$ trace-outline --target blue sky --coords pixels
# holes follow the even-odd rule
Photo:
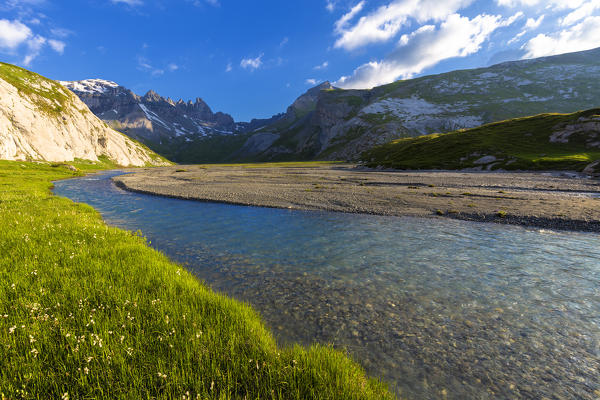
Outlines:
[[[240,121],[269,116],[282,111],[299,95],[319,82],[326,80],[344,88],[364,88],[422,75],[490,65],[502,61],[543,56],[600,47],[600,0],[445,0],[275,0],[252,1],[214,0],[0,0],[0,60],[26,67],[48,77],[59,80],[98,78],[112,80],[142,95],[151,88],[166,97],[189,99],[201,97],[216,111],[228,112]]]

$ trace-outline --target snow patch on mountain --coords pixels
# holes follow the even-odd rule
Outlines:
[[[171,128],[163,121],[155,113],[148,109],[145,105],[140,103],[139,106],[142,110],[148,119],[161,125],[167,129]]]
[[[59,81],[60,84],[69,89],[76,92],[86,93],[90,94],[97,93],[105,93],[111,89],[119,88],[119,86],[116,82],[100,79],[86,79],[88,80],[74,81]]]

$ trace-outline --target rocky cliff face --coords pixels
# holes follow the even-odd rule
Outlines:
[[[217,134],[222,135],[235,133],[238,129],[233,119],[230,115],[219,112],[215,113],[209,107],[201,98],[197,98],[195,102],[179,100],[176,102],[169,98],[165,98],[151,90],[143,96],[138,96],[130,90],[114,82],[97,79],[60,83],[75,93],[100,118],[116,129],[151,146],[155,144],[167,144],[176,138],[181,137],[191,140],[198,138]]]
[[[0,159],[17,160],[71,161],[77,158],[96,161],[103,156],[120,165],[127,166],[161,165],[169,163],[151,151],[110,128],[90,111],[87,106],[68,90],[57,83],[34,73],[12,65],[0,63]]]
[[[328,83],[313,89],[302,96],[291,106],[283,119],[260,129],[256,134],[261,134],[260,140],[249,139],[245,155],[264,160],[301,158],[340,159],[356,159],[366,149],[399,138],[475,127],[485,123],[548,112],[572,112],[600,105],[600,49],[536,59],[504,63],[487,68],[459,71],[397,82],[368,90],[344,90],[332,88]],[[264,144],[265,132],[278,137],[267,147],[255,145],[257,141]],[[305,112],[289,112],[299,108]]]

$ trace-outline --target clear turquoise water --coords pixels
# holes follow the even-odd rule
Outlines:
[[[372,374],[383,377],[408,398],[597,398],[600,391],[600,235],[543,231],[510,226],[437,219],[403,218],[320,212],[307,212],[187,201],[130,193],[117,188],[109,181],[114,172],[56,183],[55,193],[96,207],[109,224],[132,230],[141,230],[151,241],[153,246],[183,264],[213,288],[252,304],[262,315],[281,343],[332,343],[346,350]]]

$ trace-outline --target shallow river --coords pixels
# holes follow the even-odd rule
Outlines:
[[[91,205],[101,212],[107,223],[131,230],[141,230],[154,246],[182,264],[215,289],[252,304],[262,315],[281,343],[332,343],[347,350],[372,374],[382,377],[406,398],[494,399],[499,398],[595,399],[600,397],[600,236],[592,234],[555,232],[509,226],[440,219],[401,218],[337,213],[297,211],[196,202],[130,193],[113,186],[110,173],[57,182],[54,193]]]

